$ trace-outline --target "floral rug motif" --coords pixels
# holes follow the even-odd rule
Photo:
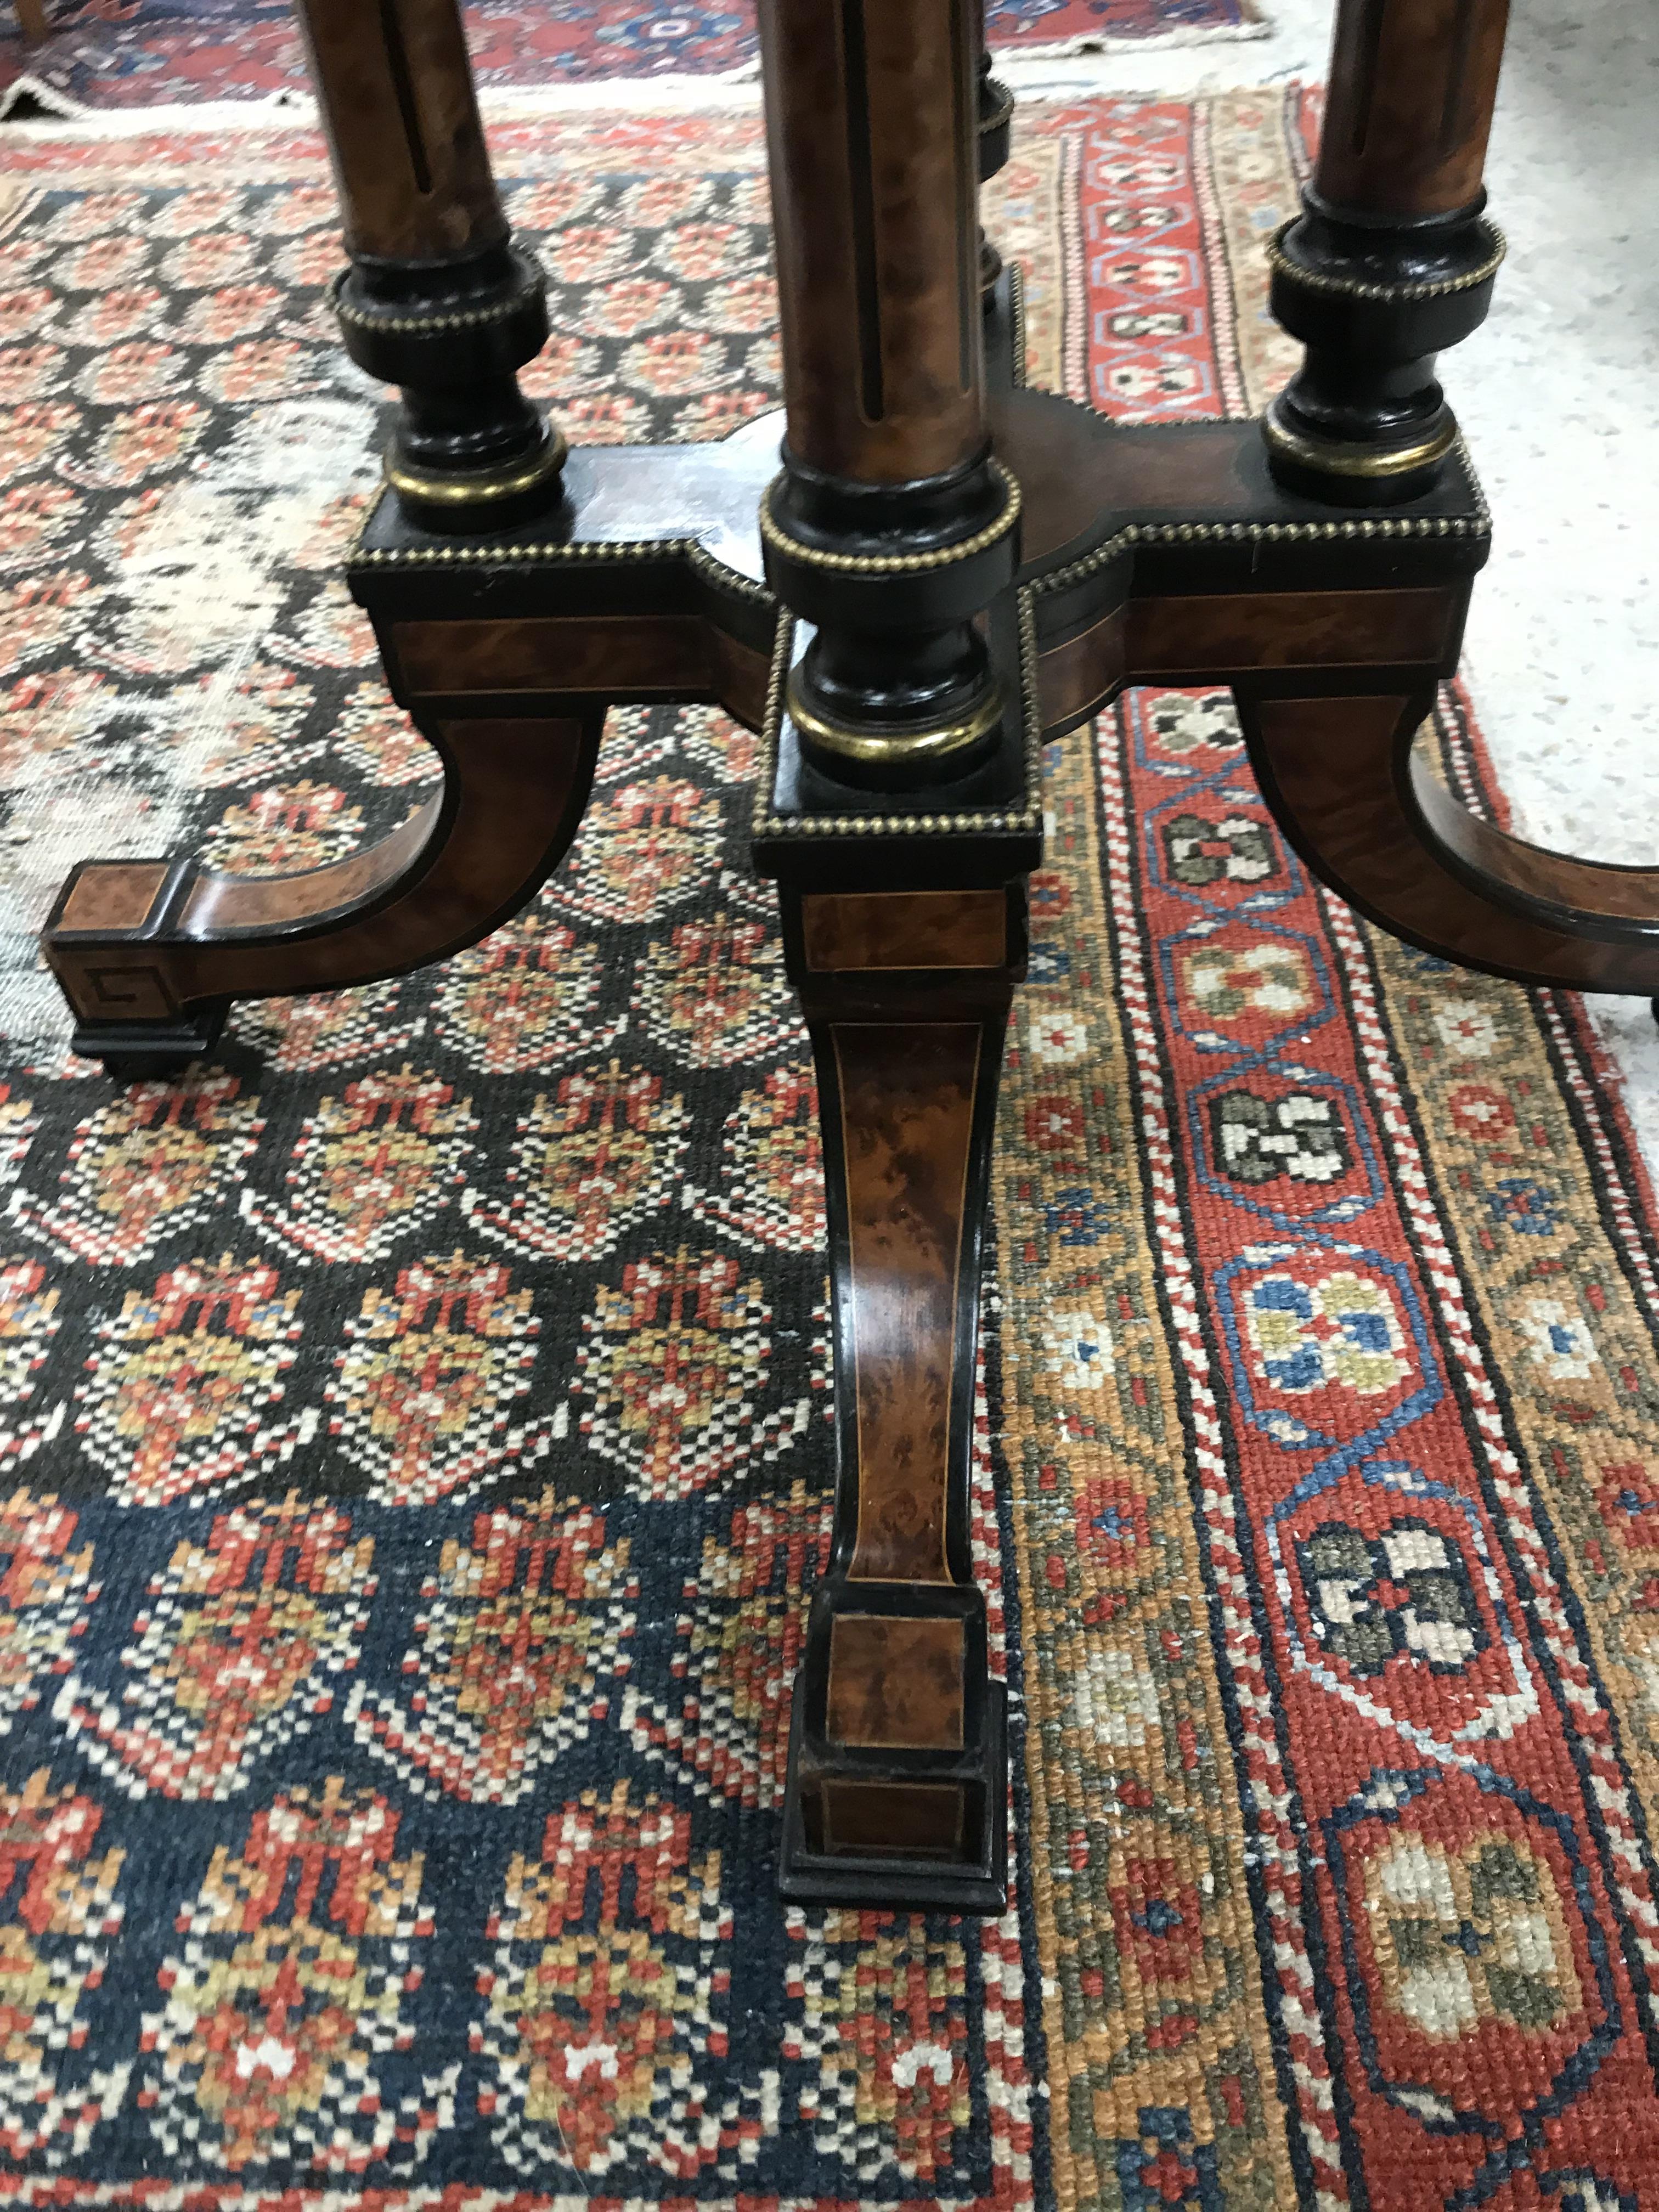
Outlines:
[[[51,35],[43,46],[27,46],[8,6],[0,20],[0,117],[25,95],[58,113],[228,100],[270,101],[308,89],[289,0],[47,0]],[[656,0],[467,0],[466,23],[480,87],[488,91],[520,90],[586,82],[671,76],[718,76],[753,73],[757,53],[753,0],[720,0],[675,8]],[[1266,27],[1255,0],[988,0],[988,33],[997,50],[1026,54],[1098,52],[1262,35]]]
[[[526,915],[441,970],[331,999],[239,1007],[221,1061],[183,1084],[117,1091],[77,1060],[30,936],[73,857],[196,844],[242,871],[322,862],[401,819],[429,773],[337,579],[373,481],[374,401],[326,325],[335,221],[314,137],[246,131],[3,148],[0,489],[0,2203],[218,2212],[900,2204],[1073,2212],[1632,2211],[1659,2193],[1651,1810],[1659,1803],[1659,1247],[1650,1189],[1576,1001],[1458,973],[1367,928],[1310,882],[1267,817],[1222,696],[1150,690],[1049,750],[1051,835],[999,1122],[976,1544],[1012,1695],[1014,1896],[1001,1923],[782,1909],[772,1893],[790,1680],[829,1504],[821,1197],[809,1063],[744,836],[755,741],[713,711],[617,714],[572,860]],[[1266,313],[1261,241],[1291,208],[1309,120],[1296,94],[1027,110],[988,220],[1027,272],[1031,377],[1131,421],[1258,410],[1291,359]],[[579,439],[718,436],[775,399],[762,146],[750,118],[583,116],[499,134],[509,206],[557,276],[555,339],[532,379]],[[1449,693],[1430,742],[1472,805],[1497,805],[1462,696]]]

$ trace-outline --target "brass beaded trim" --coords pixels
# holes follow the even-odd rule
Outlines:
[[[728,595],[742,597],[752,603],[775,608],[775,594],[763,583],[735,570],[708,551],[700,540],[689,541],[689,562],[694,571],[713,587]]]
[[[357,546],[348,556],[349,564],[395,568],[428,565],[472,564],[491,561],[511,564],[546,562],[603,562],[621,559],[684,558],[692,551],[697,541],[684,538],[645,541],[581,541],[574,544],[556,543],[527,544],[471,544],[410,549],[372,549]]]
[[[1035,667],[1036,636],[1032,609],[1036,597],[1070,588],[1140,544],[1249,543],[1327,543],[1337,540],[1479,538],[1491,533],[1492,514],[1461,432],[1450,455],[1465,473],[1474,508],[1470,516],[1425,518],[1369,517],[1316,523],[1253,524],[1249,522],[1130,525],[1077,561],[1018,588],[1023,653],[1030,630],[1030,665]],[[465,543],[404,550],[353,547],[347,566],[402,568],[495,562],[519,564],[543,562],[598,565],[614,561],[688,561],[694,571],[725,594],[775,609],[776,602],[768,587],[719,561],[695,538],[515,545]],[[950,817],[946,827],[1035,827],[1027,816]],[[769,690],[766,727],[774,731],[772,767],[763,787],[769,794],[775,764],[775,706],[781,702],[783,678],[775,655],[773,685]],[[757,811],[754,834],[791,836],[799,826],[791,818],[761,817]],[[1024,291],[1019,264],[1010,263],[1018,361]],[[787,651],[793,618],[780,617],[778,651]],[[1079,403],[1057,394],[1063,403],[1100,420]],[[862,826],[873,817],[849,817]],[[1041,789],[1034,775],[1027,787]]]
[[[1023,809],[937,814],[821,816],[778,816],[769,811],[775,786],[786,683],[793,659],[794,617],[781,611],[762,732],[763,749],[751,820],[752,839],[815,839],[836,836],[954,836],[995,832],[1041,835],[1043,821],[1041,797],[1042,725],[1036,682],[1037,640],[1030,592],[1023,587],[1018,593],[1021,692],[1026,802]]]
[[[988,112],[981,113],[976,123],[976,135],[987,136],[1010,122],[1015,107],[1015,98],[1011,89],[999,79],[989,78],[986,86],[998,96],[998,104]]]
[[[1027,827],[1040,833],[1043,828],[1042,782],[1043,726],[1038,679],[1039,654],[1033,594],[1022,588],[1017,597],[1027,808],[1014,826]]]
[[[935,571],[963,562],[988,549],[1010,532],[1018,520],[1024,501],[1018,481],[994,458],[987,465],[1003,488],[1006,505],[995,521],[969,538],[941,548],[912,555],[862,556],[827,552],[805,544],[783,531],[772,514],[772,499],[786,476],[781,470],[768,486],[760,502],[759,520],[762,538],[777,552],[805,566],[845,574],[909,574]]]
[[[723,593],[769,607],[776,603],[766,586],[733,569],[707,551],[700,539],[678,538],[643,541],[591,540],[562,544],[509,544],[465,543],[417,549],[370,549],[359,543],[348,556],[347,565],[395,568],[499,562],[508,566],[551,562],[601,566],[611,561],[687,561],[694,571]]]
[[[1022,264],[1013,260],[1004,264],[1010,273],[1011,345],[1011,371],[1015,389],[1023,389],[1026,386],[1027,368],[1027,339],[1024,303],[1024,282]]]
[[[1291,277],[1309,291],[1366,301],[1409,302],[1449,295],[1478,287],[1493,276],[1506,256],[1507,242],[1503,232],[1494,224],[1482,220],[1479,227],[1490,243],[1487,258],[1470,272],[1458,277],[1425,283],[1370,283],[1309,270],[1284,253],[1283,240],[1299,217],[1293,217],[1278,228],[1268,241],[1267,252],[1270,270]]]
[[[1151,525],[1131,524],[1086,555],[1063,568],[1032,580],[1028,588],[1033,594],[1044,595],[1072,586],[1139,545],[1197,543],[1305,543],[1364,538],[1399,539],[1485,537],[1491,532],[1492,515],[1460,432],[1450,451],[1467,475],[1474,499],[1474,514],[1466,517],[1352,519],[1340,522],[1256,524],[1248,522]]]
[[[532,302],[546,283],[545,273],[538,263],[533,264],[535,283],[509,298],[484,307],[451,313],[398,317],[368,314],[347,303],[342,297],[342,289],[352,273],[349,269],[340,271],[330,287],[330,302],[338,320],[366,331],[399,335],[420,335],[475,327],[510,319]]]
[[[762,723],[762,773],[756,785],[751,816],[751,834],[761,835],[775,779],[778,744],[787,681],[792,660],[795,618],[780,605]]]

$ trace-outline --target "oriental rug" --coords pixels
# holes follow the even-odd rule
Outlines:
[[[0,115],[26,95],[56,113],[224,100],[268,101],[308,89],[289,0],[48,0],[52,35],[43,46],[27,47],[3,0],[0,0]],[[718,76],[753,73],[757,57],[753,0],[702,0],[678,8],[658,0],[470,0],[465,16],[480,86],[488,92],[669,76]],[[1255,0],[989,0],[987,29],[1000,52],[1061,56],[1263,35],[1266,27]]]
[[[221,1060],[184,1083],[118,1091],[76,1060],[27,937],[71,857],[198,842],[233,870],[314,864],[400,817],[428,772],[337,577],[372,482],[373,403],[325,328],[334,222],[314,138],[243,132],[29,144],[5,156],[0,738],[6,922],[0,1202],[0,2203],[220,2212],[900,2205],[1142,2212],[1340,2208],[1629,2212],[1659,2197],[1652,1814],[1659,1801],[1659,1257],[1650,1188],[1576,1001],[1458,973],[1372,932],[1310,883],[1265,815],[1223,696],[1149,690],[1049,752],[1051,836],[1000,1114],[978,1479],[978,1556],[1012,1691],[1015,1893],[1000,1923],[781,1909],[772,1893],[789,1683],[830,1480],[820,1202],[808,1060],[743,838],[756,743],[714,712],[617,714],[573,860],[530,913],[444,969],[332,1000],[239,1007]],[[1257,408],[1290,362],[1265,313],[1260,242],[1291,207],[1308,120],[1296,94],[1028,111],[988,220],[1027,271],[1032,377],[1133,420]],[[771,403],[776,383],[761,144],[750,120],[586,118],[499,134],[511,210],[557,274],[557,337],[533,375],[576,437],[714,436]],[[1497,806],[1464,701],[1449,693],[1427,741],[1473,805]]]

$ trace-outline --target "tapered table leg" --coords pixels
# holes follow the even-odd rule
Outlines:
[[[1003,1906],[1006,1814],[1004,1688],[989,1675],[985,1599],[972,1582],[969,1498],[981,1251],[996,1096],[1009,999],[1024,959],[1024,887],[921,892],[784,894],[785,941],[812,1039],[822,1101],[834,1301],[837,1476],[832,1567],[814,1598],[796,1691],[781,1886],[786,1898],[995,1912]]]
[[[815,1599],[796,1693],[781,1883],[786,1897],[994,1911],[1002,1908],[1006,1771],[1002,1695],[989,1676],[984,1601],[970,1580],[967,1494],[979,1249],[1001,1034],[1024,945],[1008,843],[1027,836],[1030,664],[1009,602],[1018,556],[1019,487],[990,452],[978,222],[982,44],[978,11],[957,0],[763,0],[760,11],[787,413],[782,470],[762,504],[768,580],[799,628],[784,629],[765,733],[775,769],[757,830],[757,864],[779,878],[789,958],[811,1030],[823,1107],[836,1304],[838,1479],[834,1565]]]

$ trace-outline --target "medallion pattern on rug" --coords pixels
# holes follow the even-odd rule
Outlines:
[[[422,795],[430,757],[386,700],[337,570],[372,485],[373,404],[320,312],[337,247],[314,140],[242,135],[19,148],[3,180],[7,554],[0,583],[6,875],[0,1158],[0,2202],[208,2208],[897,2203],[1269,2212],[1291,2205],[1631,2210],[1659,2186],[1649,1807],[1659,1802],[1659,1264],[1649,1189],[1575,1002],[1457,973],[1366,930],[1310,883],[1266,815],[1224,696],[1152,690],[1048,751],[1049,840],[1000,1121],[975,1537],[1015,1721],[1014,1900],[1002,1923],[782,1910],[772,1894],[791,1674],[824,1541],[830,1468],[821,1180],[809,1062],[743,839],[757,742],[709,710],[616,714],[572,860],[526,915],[442,970],[325,1000],[240,1007],[218,1066],[120,1094],[76,1060],[29,937],[71,858],[196,842],[234,870],[311,866],[391,828]],[[1290,207],[1310,118],[1299,95],[1049,109],[1026,118],[988,220],[1027,272],[1032,378],[1131,421],[1257,410],[1291,362],[1265,311],[1260,242]],[[750,122],[584,118],[499,135],[508,203],[555,274],[556,337],[532,380],[582,439],[718,436],[773,403],[761,145]],[[1448,696],[1433,754],[1477,808],[1494,805],[1462,700]]]

